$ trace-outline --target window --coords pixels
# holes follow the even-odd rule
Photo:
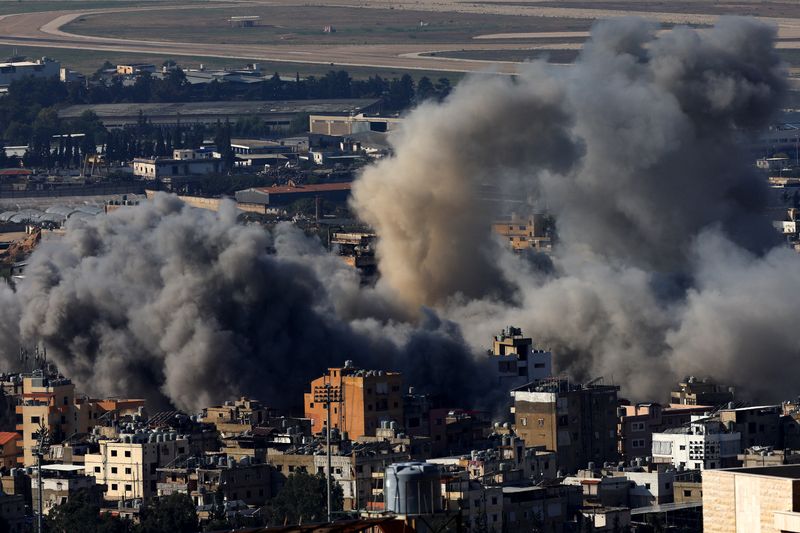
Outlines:
[[[63,399],[63,405],[68,405],[68,398],[66,395]]]
[[[646,443],[645,439],[634,439],[630,442],[632,442],[632,448],[644,448],[646,444]]]
[[[527,426],[527,419],[526,417],[522,417],[521,420],[521,425],[523,426]]]
[[[112,484],[111,486],[111,490],[116,491],[118,490],[118,485],[116,484]]]
[[[534,368],[540,368],[538,369],[545,368],[545,363],[535,363],[534,366]]]
[[[538,428],[539,427],[544,427],[544,420],[543,418],[539,418],[537,421]]]
[[[31,419],[31,423],[34,424],[39,424],[40,422],[40,417],[38,416],[32,416]]]
[[[686,497],[691,497],[691,490],[685,490],[687,489],[683,490],[683,496]]]
[[[644,431],[645,429],[645,423],[643,422],[633,422],[631,425],[631,430],[635,432]]]
[[[113,457],[117,457],[117,450],[111,450],[110,455]]]
[[[651,487],[650,483],[645,483],[645,488],[649,490]]]
[[[118,468],[116,467],[111,467],[111,472],[112,474],[116,474],[118,472]]]
[[[680,445],[679,447],[679,451],[680,450],[682,451],[686,449],[686,446],[684,445]]]
[[[131,468],[127,467],[125,469],[125,473],[126,475],[130,475],[132,473]]]
[[[101,472],[101,467],[99,466],[95,466],[94,468],[94,472],[97,473]]]
[[[130,484],[126,484],[125,487],[125,491],[128,492],[132,492],[132,485]]]
[[[129,458],[131,457],[131,451],[127,450],[125,451],[124,452],[124,457]]]
[[[492,497],[492,501],[491,499],[492,505],[497,505],[497,497]]]

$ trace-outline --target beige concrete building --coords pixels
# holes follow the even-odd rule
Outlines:
[[[95,477],[98,483],[106,484],[107,488],[105,496],[106,500],[115,500],[140,498],[147,499],[156,494],[158,478],[157,469],[169,466],[177,459],[186,455],[189,449],[188,440],[174,432],[145,432],[133,434],[121,434],[119,439],[101,441],[99,453],[85,455],[85,468],[87,474]]]
[[[35,465],[35,458],[33,454],[40,425],[46,427],[49,433],[51,443],[56,443],[73,434],[87,431],[102,409],[94,403],[84,399],[76,399],[75,386],[69,379],[61,377],[48,377],[39,372],[23,377],[23,393],[16,410],[18,421],[16,428],[22,435],[22,461],[27,466]]]
[[[752,468],[743,468],[707,471],[703,472],[703,533],[785,533],[800,532],[800,465],[784,465],[779,466]]]

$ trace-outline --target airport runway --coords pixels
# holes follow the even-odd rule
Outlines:
[[[157,6],[71,11],[67,10],[0,16],[0,44],[15,46],[29,46],[152,54],[178,57],[183,56],[229,58],[270,62],[285,62],[358,67],[459,72],[491,71],[503,73],[516,73],[521,63],[460,59],[424,55],[433,52],[472,50],[498,50],[577,49],[582,46],[576,42],[536,44],[537,39],[586,39],[587,32],[553,32],[482,35],[469,42],[449,45],[412,44],[342,45],[273,45],[227,44],[124,39],[79,35],[62,31],[63,26],[79,17],[96,14],[149,10],[212,9],[250,4],[265,5],[303,5],[301,0],[277,0],[271,1],[249,0],[175,6]],[[378,9],[402,9],[429,11],[498,14],[506,15],[587,19],[601,19],[630,14],[617,10],[538,6],[536,1],[520,2],[513,4],[488,2],[470,3],[447,0],[420,2],[413,0],[373,0],[369,2],[322,1],[321,5]],[[763,18],[779,28],[779,48],[800,48],[800,18]],[[651,12],[640,14],[657,22],[692,24],[713,24],[719,17],[712,15]]]

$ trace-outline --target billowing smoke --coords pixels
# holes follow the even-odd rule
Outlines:
[[[408,380],[430,390],[475,395],[480,384],[464,378],[480,371],[454,326],[437,319],[421,321],[418,327],[410,328],[374,320],[349,323],[341,318],[351,308],[359,311],[359,281],[355,272],[293,226],[280,224],[271,234],[259,227],[238,225],[232,202],[217,214],[187,207],[176,198],[161,194],[151,202],[71,225],[64,240],[44,243],[32,257],[15,301],[21,302],[20,335],[28,342],[43,341],[60,369],[92,394],[139,395],[164,405],[165,399],[182,408],[196,409],[242,394],[255,395],[280,408],[299,405],[304,387],[329,366],[340,366],[349,358],[369,368],[404,370]]]
[[[253,394],[277,406],[298,404],[303,387],[326,367],[351,359],[363,366],[404,371],[407,384],[444,393],[463,404],[495,394],[480,355],[500,328],[513,323],[554,351],[556,366],[578,378],[602,376],[621,384],[635,398],[659,400],[673,380],[687,373],[708,374],[766,396],[796,393],[785,369],[799,355],[792,322],[800,311],[800,258],[777,246],[773,230],[764,216],[765,185],[753,174],[738,142],[748,131],[763,126],[780,102],[784,76],[773,48],[774,29],[746,19],[726,19],[710,30],[677,29],[657,36],[647,23],[633,19],[599,23],[576,66],[566,69],[533,63],[514,79],[486,75],[464,81],[445,102],[421,104],[392,140],[396,154],[365,170],[354,187],[352,205],[359,216],[376,230],[381,278],[376,287],[362,288],[357,273],[293,226],[280,225],[272,231],[238,224],[231,205],[217,214],[191,209],[165,194],[144,205],[71,226],[64,241],[45,243],[35,252],[17,293],[0,292],[4,357],[13,359],[18,342],[45,341],[60,369],[93,394],[137,394],[192,410],[240,394]],[[515,256],[490,231],[495,212],[482,196],[486,184],[548,209],[555,217],[560,241],[551,258]]]
[[[598,24],[578,63],[567,71],[536,64],[515,79],[474,79],[463,84],[445,104],[423,106],[410,117],[405,130],[395,140],[396,156],[368,169],[354,190],[353,205],[379,232],[380,281],[400,293],[409,306],[438,304],[442,315],[460,324],[469,342],[477,346],[505,324],[517,324],[555,352],[557,367],[580,378],[600,376],[624,385],[626,393],[641,399],[662,399],[667,386],[686,373],[708,374],[772,398],[797,393],[781,371],[799,355],[790,320],[800,308],[791,294],[800,288],[796,274],[800,258],[777,246],[777,237],[764,213],[766,184],[754,173],[740,142],[750,132],[765,125],[780,104],[785,75],[773,47],[774,29],[747,19],[723,19],[714,29],[697,31],[682,27],[656,37],[653,28],[641,20],[624,19]],[[490,183],[546,207],[556,218],[560,242],[546,270],[504,254],[487,231],[493,215],[481,207],[481,183]],[[506,297],[492,289],[505,286]]]

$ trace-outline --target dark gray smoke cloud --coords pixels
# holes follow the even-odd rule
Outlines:
[[[34,254],[18,293],[0,292],[4,357],[12,361],[18,341],[44,340],[62,371],[94,394],[139,394],[192,410],[242,393],[259,396],[276,406],[298,404],[303,387],[326,367],[351,359],[364,366],[404,371],[408,384],[450,395],[461,403],[491,396],[491,380],[480,355],[500,328],[513,323],[555,351],[555,365],[579,378],[606,375],[636,398],[660,400],[670,382],[686,373],[711,374],[760,394],[795,395],[794,385],[783,370],[799,355],[791,324],[799,310],[800,258],[776,246],[773,231],[762,213],[765,191],[736,142],[745,130],[763,125],[780,101],[784,77],[773,47],[774,30],[749,20],[727,19],[711,30],[678,29],[656,36],[648,23],[627,19],[599,24],[576,66],[566,70],[533,63],[514,79],[486,76],[464,81],[443,104],[422,104],[393,139],[395,155],[367,169],[354,187],[353,208],[378,232],[381,279],[376,288],[361,288],[357,274],[293,227],[284,224],[271,231],[238,225],[230,205],[219,214],[190,209],[163,194],[150,203],[71,226],[63,242],[43,244]],[[494,214],[480,198],[481,185],[488,183],[545,206],[556,216],[561,243],[549,263],[513,256],[489,231]]]
[[[602,375],[622,385],[634,398],[659,400],[672,382],[686,373],[711,374],[760,394],[791,395],[797,392],[780,370],[756,372],[761,365],[782,369],[799,355],[789,322],[798,306],[790,295],[800,287],[793,273],[799,258],[783,249],[773,249],[778,239],[763,213],[766,191],[738,143],[749,130],[765,125],[781,101],[785,76],[773,47],[774,29],[747,19],[722,19],[714,29],[699,31],[681,28],[655,36],[654,28],[639,19],[625,19],[599,23],[577,64],[567,71],[535,64],[515,80],[472,80],[440,107],[424,107],[413,113],[401,138],[395,142],[396,156],[366,171],[354,192],[354,207],[379,230],[382,282],[402,293],[409,306],[438,303],[443,315],[460,324],[468,340],[477,347],[505,324],[516,324],[554,350],[558,367],[582,378]],[[561,242],[546,271],[507,256],[482,229],[491,223],[491,213],[478,209],[478,185],[487,181],[546,206],[555,215]],[[498,283],[514,286],[513,298],[499,298],[487,290]],[[478,139],[490,149],[476,150],[471,139]],[[446,249],[445,259],[431,241]],[[502,160],[495,145],[503,144]],[[495,282],[484,279],[493,270]]]
[[[242,394],[253,394],[280,408],[300,404],[304,387],[329,366],[341,366],[347,358],[367,367],[406,371],[409,381],[425,389],[475,395],[478,384],[461,378],[480,371],[453,325],[428,319],[415,328],[399,329],[385,320],[360,323],[355,328],[340,317],[351,310],[362,312],[357,275],[337,258],[326,253],[317,242],[290,225],[281,225],[272,234],[259,227],[238,225],[233,204],[227,205],[219,214],[190,208],[174,197],[159,194],[153,202],[71,225],[63,241],[44,243],[32,257],[15,301],[22,302],[20,336],[29,342],[44,341],[59,369],[91,394],[140,395],[163,405],[167,400],[184,409],[196,409]],[[444,372],[445,363],[461,369],[463,373]],[[379,296],[372,296],[371,310],[378,310]]]

